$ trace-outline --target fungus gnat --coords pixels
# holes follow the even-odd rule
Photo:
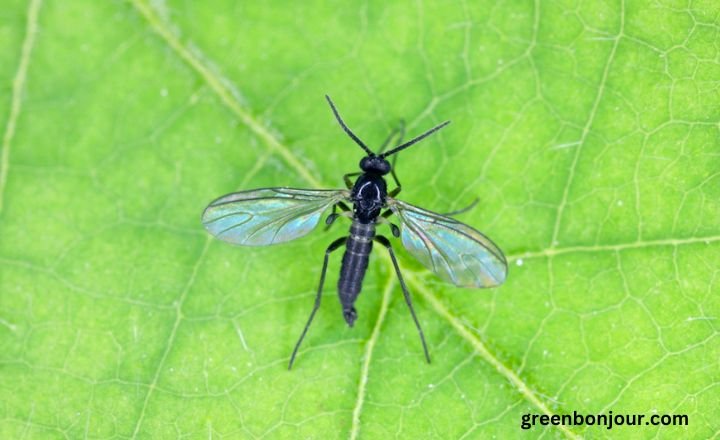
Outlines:
[[[304,236],[313,230],[319,223],[323,213],[332,206],[332,212],[324,222],[329,226],[341,215],[352,219],[349,235],[334,240],[326,250],[313,309],[291,355],[288,368],[291,369],[299,348],[319,307],[330,254],[345,245],[338,285],[338,291],[344,319],[351,328],[358,316],[354,304],[360,292],[373,244],[377,242],[388,251],[410,312],[422,343],[426,359],[430,363],[430,357],[422,330],[413,308],[409,292],[401,274],[391,243],[385,236],[376,235],[376,224],[387,222],[394,237],[400,237],[405,248],[426,267],[444,280],[460,287],[493,287],[503,283],[507,274],[507,263],[501,250],[489,239],[473,228],[445,215],[438,214],[395,199],[401,190],[401,185],[390,162],[386,158],[409,147],[446,126],[450,121],[444,122],[420,135],[385,152],[374,153],[347,127],[330,98],[325,96],[335,117],[345,133],[367,153],[359,163],[361,171],[344,175],[344,179],[347,189],[333,190],[293,189],[284,187],[255,189],[228,194],[210,203],[202,215],[202,221],[206,229],[217,238],[236,245],[261,246],[285,242]],[[385,178],[388,173],[397,187],[388,192]],[[388,218],[394,214],[400,219],[401,228],[389,222]],[[394,137],[392,133],[385,145]],[[353,184],[351,177],[358,177]]]

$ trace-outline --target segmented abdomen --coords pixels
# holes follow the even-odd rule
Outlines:
[[[372,239],[375,234],[375,223],[365,224],[354,221],[351,226],[350,231],[350,235],[346,243],[346,249],[343,257],[340,277],[338,283],[338,291],[343,309],[351,308],[353,305],[361,289],[363,280],[368,266],[369,258],[372,248]]]

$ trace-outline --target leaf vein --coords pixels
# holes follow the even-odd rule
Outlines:
[[[617,51],[618,46],[624,32],[624,21],[625,17],[624,0],[620,2],[620,27],[617,34],[613,39],[613,45],[604,68],[600,81],[598,85],[598,90],[586,123],[583,128],[580,139],[579,139],[568,174],[568,178],[563,190],[562,198],[558,206],[552,236],[550,243],[550,248],[554,248],[557,242],[561,223],[563,218],[564,212],[568,202],[569,193],[575,177],[575,173],[582,148],[586,141],[591,128],[594,122],[600,102],[601,102],[606,88],[609,72]]]
[[[366,393],[370,366],[373,352],[389,307],[390,298],[395,284],[392,274],[390,274],[383,293],[382,301],[378,316],[369,340],[367,341],[363,363],[359,380],[356,402],[352,416],[352,425],[350,433],[350,439],[353,440],[357,439],[360,429],[360,416],[363,406]]]
[[[177,336],[177,331],[184,316],[182,312],[182,307],[195,280],[200,267],[209,248],[212,238],[208,235],[205,240],[203,247],[195,263],[191,274],[177,301],[175,303],[176,316],[164,350],[153,376],[152,382],[148,385],[148,390],[144,399],[142,407],[133,431],[132,438],[134,439],[138,437],[139,431],[145,416],[146,410],[150,399],[154,391],[157,387],[160,375]]]
[[[525,259],[538,258],[543,258],[572,253],[583,253],[619,251],[631,249],[640,249],[654,247],[671,246],[676,247],[695,244],[710,244],[720,241],[720,236],[707,236],[705,237],[694,237],[677,239],[639,240],[634,242],[602,245],[584,245],[563,247],[557,248],[551,247],[537,251],[533,251],[516,254],[507,255],[507,261],[517,261]]]
[[[23,90],[25,86],[29,64],[34,43],[38,28],[38,18],[42,0],[31,0],[28,7],[27,18],[26,33],[22,45],[20,61],[12,85],[12,93],[10,114],[8,118],[3,136],[2,147],[2,153],[0,156],[0,213],[3,209],[4,191],[6,186],[9,164],[9,159],[11,143],[15,133],[17,121],[20,113],[22,101]]]
[[[210,87],[219,97],[224,104],[256,135],[261,139],[270,150],[276,153],[299,175],[310,184],[315,187],[322,187],[321,183],[301,161],[284,145],[260,122],[253,116],[250,110],[244,107],[235,96],[232,90],[228,85],[232,83],[210,68],[197,54],[198,50],[192,51],[181,43],[177,35],[171,30],[171,26],[158,16],[151,6],[147,4],[142,0],[131,0],[134,7],[148,22],[150,26],[168,45],[172,50],[203,78]]]
[[[433,308],[440,316],[447,320],[460,336],[470,344],[483,359],[491,365],[514,386],[523,397],[546,415],[551,416],[555,414],[540,398],[536,392],[532,390],[528,384],[489,350],[487,346],[475,335],[436,298],[412,273],[411,275],[405,277],[414,287]],[[562,424],[556,427],[567,437],[573,439],[582,438]]]

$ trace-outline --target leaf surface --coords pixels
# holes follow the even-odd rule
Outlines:
[[[720,199],[720,15],[714,2],[529,2],[521,3],[373,2],[95,1],[7,0],[0,13],[0,120],[3,128],[0,191],[0,438],[514,438],[523,435],[549,438],[710,438],[720,433],[720,357],[718,280]],[[479,198],[478,207],[458,217],[489,236],[509,256],[508,282],[493,290],[459,289],[439,281],[394,242],[434,360],[428,366],[387,255],[376,249],[358,306],[359,320],[351,330],[344,324],[334,291],[341,257],[333,255],[322,305],[291,373],[285,370],[289,355],[311,309],[324,250],[348,226],[342,223],[281,246],[240,249],[212,239],[202,228],[199,215],[212,199],[235,190],[267,187],[340,188],[343,173],[356,171],[361,152],[336,125],[322,95],[332,96],[347,123],[373,148],[403,119],[411,136],[449,118],[454,124],[401,154],[396,168],[403,184],[401,199],[437,212],[454,211]],[[536,426],[526,432],[520,428],[522,414],[569,414],[688,414],[689,426],[589,427]]]

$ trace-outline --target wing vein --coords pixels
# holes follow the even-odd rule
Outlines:
[[[475,229],[454,219],[393,199],[389,202],[390,207],[402,221],[402,234],[404,247],[430,270],[445,280],[461,287],[489,287],[503,284],[507,274],[507,262],[501,251],[491,240]]]

